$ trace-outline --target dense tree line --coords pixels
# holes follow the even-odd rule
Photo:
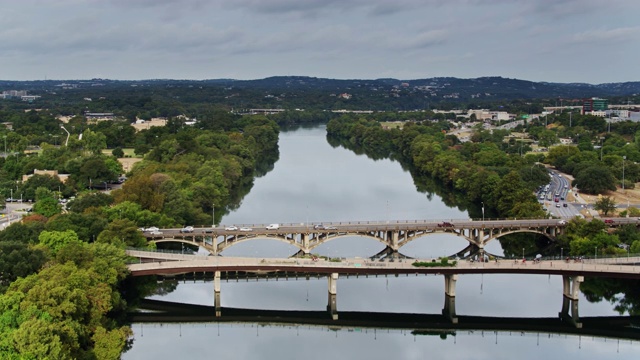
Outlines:
[[[327,131],[329,135],[343,138],[371,153],[386,156],[396,154],[409,160],[421,176],[427,176],[435,178],[451,189],[464,193],[469,202],[483,203],[488,207],[494,209],[499,216],[521,218],[545,216],[532,191],[537,187],[548,182],[548,175],[542,167],[534,166],[538,159],[533,156],[518,156],[507,154],[496,143],[490,142],[477,143],[473,142],[459,143],[455,137],[446,136],[440,123],[423,122],[407,123],[400,129],[384,130],[378,121],[349,116],[344,116],[328,122]]]
[[[10,359],[35,358],[68,359],[118,359],[129,344],[131,329],[117,320],[137,296],[147,296],[151,288],[144,284],[130,292],[137,295],[125,300],[123,292],[127,277],[125,247],[143,247],[150,246],[138,228],[144,226],[174,226],[182,224],[210,224],[212,205],[222,209],[233,208],[248,191],[255,176],[259,176],[272,167],[278,156],[277,144],[279,129],[274,121],[262,116],[245,117],[219,112],[202,122],[198,128],[176,121],[169,121],[167,126],[135,132],[128,123],[113,122],[90,125],[78,117],[64,125],[73,133],[66,145],[42,142],[38,151],[25,155],[31,131],[38,131],[38,122],[17,122],[13,132],[8,133],[13,141],[10,155],[0,159],[0,184],[6,197],[12,194],[33,201],[33,213],[0,232],[0,357]],[[95,191],[94,187],[114,181],[124,171],[115,156],[103,153],[108,145],[136,146],[136,151],[145,157],[128,174],[129,178],[122,188],[109,194]],[[32,174],[35,169],[46,169],[68,174],[66,181],[57,176]],[[16,118],[38,117],[45,123],[51,119],[45,112],[16,114]],[[58,199],[75,195],[64,210]],[[32,175],[26,180],[22,181],[22,175]]]

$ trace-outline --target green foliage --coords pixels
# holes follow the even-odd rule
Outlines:
[[[637,229],[636,225],[632,224],[626,224],[617,228],[615,232],[615,236],[616,234],[621,242],[629,245],[636,241],[640,240],[640,233]]]
[[[104,231],[101,232],[97,239],[97,242],[102,243],[108,243],[121,248],[130,247],[140,248],[145,247],[147,243],[146,239],[138,229],[136,225],[133,221],[126,219],[118,220],[120,219],[111,221]]]
[[[45,246],[49,248],[53,254],[56,254],[59,249],[70,243],[75,242],[80,242],[80,241],[77,235],[73,230],[59,231],[45,231],[47,230],[41,232],[38,238],[40,244]]]
[[[27,181],[23,183],[22,192],[24,199],[28,199],[39,200],[36,196],[36,190],[39,188],[44,188],[52,192],[56,192],[60,190],[65,188],[64,184],[61,181],[57,176],[53,177],[48,175],[43,175],[37,174],[30,177]]]
[[[457,261],[448,262],[450,260],[446,257],[440,257],[437,262],[435,259],[430,262],[424,262],[416,261],[412,263],[412,266],[419,267],[454,267],[457,265]]]
[[[568,222],[565,228],[565,234],[558,237],[561,245],[566,248],[567,244],[570,250],[570,254],[574,256],[594,256],[597,248],[597,254],[622,254],[627,252],[617,246],[622,242],[618,234],[608,234],[606,231],[607,227],[605,223],[597,219],[589,221],[580,218],[576,218]]]
[[[123,251],[106,245],[90,245],[77,242],[71,242],[59,249],[57,261],[65,262],[51,265],[39,272],[17,280],[13,282],[6,293],[0,296],[0,354],[13,354],[13,358],[65,359],[118,358],[131,332],[130,328],[116,326],[107,316],[110,312],[122,309],[124,305],[117,290],[118,285],[126,275],[125,256]]]
[[[615,179],[608,168],[601,165],[591,165],[577,172],[575,176],[574,184],[583,192],[593,194],[598,194],[603,193],[609,190],[612,191],[616,190]]]
[[[38,241],[38,237],[40,233],[44,228],[44,222],[36,221],[27,221],[23,218],[23,222],[15,222],[0,232],[0,242],[7,242],[14,241],[29,244],[36,244]]]
[[[118,158],[122,158],[126,155],[121,147],[118,147],[113,150],[112,151],[112,155]]]
[[[102,212],[86,212],[81,214],[72,212],[68,212],[63,214],[57,215],[47,221],[45,229],[49,231],[60,231],[73,230],[77,235],[79,239],[85,242],[93,241],[98,235],[98,234],[104,230],[107,225],[107,220]]]
[[[610,197],[606,196],[607,197],[599,197],[594,204],[594,209],[600,211],[606,216],[611,212],[615,212],[616,210],[616,204],[614,199]]]
[[[81,213],[89,208],[94,207],[98,208],[107,206],[111,205],[114,201],[112,196],[108,194],[102,192],[92,191],[84,192],[74,199],[67,204],[67,209],[72,212]]]
[[[9,284],[14,281],[19,277],[25,277],[38,271],[46,261],[46,255],[41,249],[33,248],[22,242],[0,241],[0,275],[0,293],[4,292]]]

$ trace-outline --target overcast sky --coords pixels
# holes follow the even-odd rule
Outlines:
[[[211,79],[218,78],[255,79],[281,75],[297,75],[344,79],[370,79],[391,77],[405,80],[444,76],[467,78],[498,76],[536,81],[602,83],[640,80],[638,61],[640,57],[640,0],[5,0],[0,1],[0,79],[8,80],[109,78],[114,79]]]

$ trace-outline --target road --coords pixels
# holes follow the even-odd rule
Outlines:
[[[8,226],[16,221],[20,221],[25,214],[26,214],[25,210],[33,205],[29,203],[11,202],[13,203],[6,203],[6,209],[0,213],[0,228],[2,230]]]

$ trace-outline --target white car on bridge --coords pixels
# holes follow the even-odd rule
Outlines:
[[[271,224],[267,226],[266,225],[266,230],[276,230],[280,228],[280,225],[276,223],[272,224]]]

